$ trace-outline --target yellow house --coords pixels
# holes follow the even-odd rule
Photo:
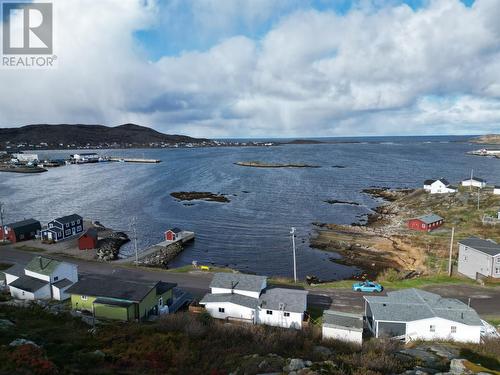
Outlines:
[[[135,281],[126,280],[107,277],[85,277],[68,289],[67,293],[71,295],[71,302],[73,310],[86,311],[91,312],[98,319],[107,319],[127,321],[144,320],[153,315],[158,315],[164,312],[168,312],[168,305],[172,302],[173,290],[176,284],[159,281],[155,282]]]

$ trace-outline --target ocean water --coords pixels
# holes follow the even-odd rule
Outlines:
[[[500,159],[466,156],[466,152],[480,147],[466,142],[464,137],[389,137],[384,138],[352,138],[353,143],[290,145],[271,147],[125,150],[97,150],[102,155],[155,158],[163,161],[159,164],[103,163],[60,167],[35,175],[0,173],[0,200],[6,202],[6,222],[33,217],[45,223],[56,217],[74,212],[118,230],[129,231],[132,217],[137,217],[138,242],[140,250],[161,241],[165,230],[175,226],[196,232],[196,240],[173,262],[172,266],[188,265],[194,260],[201,264],[225,266],[256,274],[292,276],[293,272],[290,229],[293,225],[297,231],[297,263],[299,276],[315,275],[323,279],[339,279],[349,276],[359,270],[331,262],[330,258],[338,255],[309,248],[309,239],[313,232],[313,222],[347,224],[362,220],[378,202],[360,191],[371,186],[404,187],[420,187],[424,179],[444,176],[453,184],[470,175],[470,170],[493,184],[500,184]],[[187,205],[169,196],[173,191],[207,191],[226,194],[231,203],[197,202]],[[304,163],[318,165],[322,168],[284,169],[249,168],[233,165],[237,161],[254,160],[276,163]],[[41,157],[65,158],[74,151],[39,151]],[[360,206],[326,204],[327,198],[358,202]],[[122,256],[133,255],[132,245],[128,244],[122,250]],[[346,168],[333,168],[339,164]]]

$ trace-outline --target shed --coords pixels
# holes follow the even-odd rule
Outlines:
[[[79,248],[80,250],[84,250],[95,249],[97,246],[98,238],[98,234],[96,229],[94,228],[88,228],[85,233],[80,236],[78,242]]]
[[[12,244],[20,241],[29,240],[35,238],[41,229],[41,225],[40,222],[34,219],[29,219],[5,225],[2,228],[0,225],[0,240],[9,240]]]
[[[179,228],[175,227],[170,229],[165,232],[165,240],[168,241],[174,241],[180,238],[181,236],[182,230]]]
[[[410,219],[407,224],[409,229],[421,231],[430,231],[435,229],[439,227],[444,223],[444,219],[438,215],[434,214],[425,215]]]
[[[363,317],[360,315],[330,310],[325,310],[323,317],[322,334],[324,339],[334,339],[348,342],[360,345],[362,345],[363,325]]]

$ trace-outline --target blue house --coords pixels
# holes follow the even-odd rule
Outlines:
[[[51,241],[58,242],[77,235],[83,232],[83,218],[76,214],[70,215],[58,218],[48,223],[48,227],[41,231],[41,236],[42,240],[46,240]]]

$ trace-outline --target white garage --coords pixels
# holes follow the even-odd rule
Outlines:
[[[322,334],[324,339],[332,339],[339,340],[359,345],[362,345],[363,337],[363,317],[360,315],[336,311],[330,310],[325,310],[323,317]]]

